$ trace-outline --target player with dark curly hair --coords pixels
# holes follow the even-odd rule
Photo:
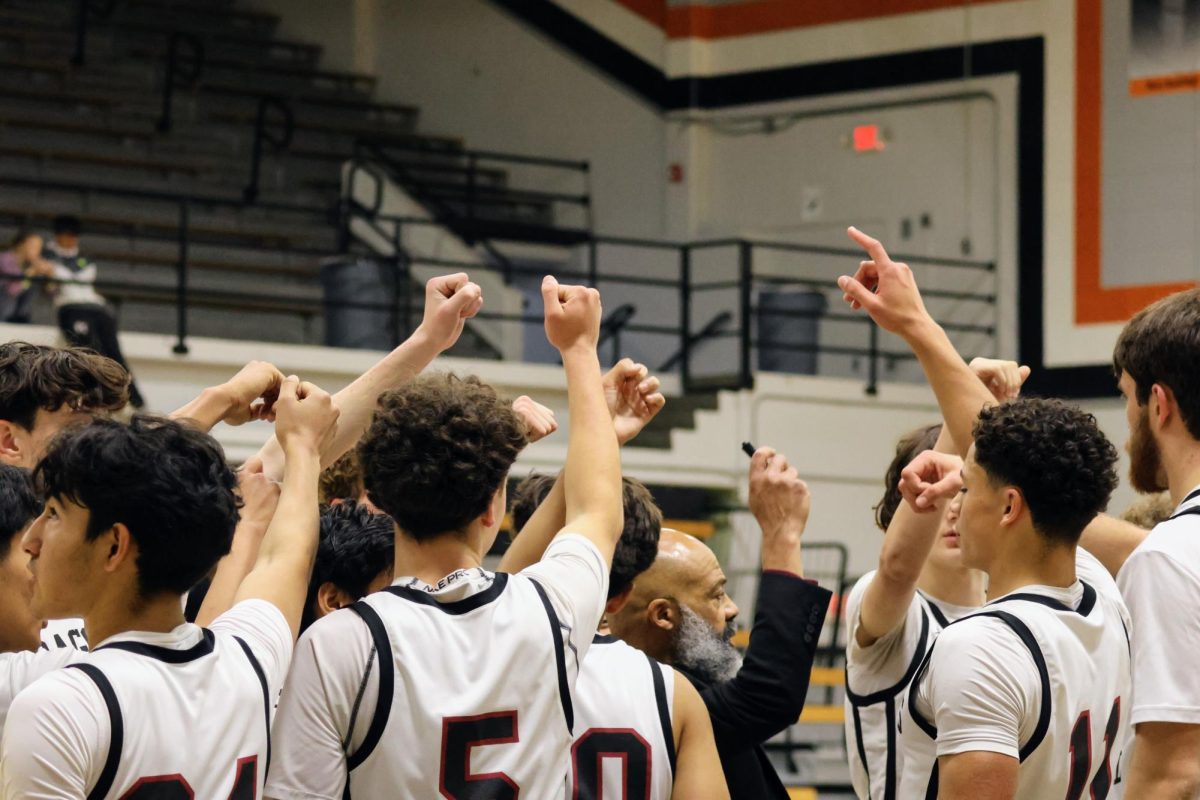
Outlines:
[[[417,798],[467,795],[549,797],[560,795],[568,764],[576,679],[605,605],[609,568],[623,522],[618,442],[608,408],[596,350],[601,312],[598,291],[560,285],[548,276],[543,285],[547,337],[562,355],[568,389],[570,432],[564,476],[566,520],[540,562],[513,574],[483,570],[482,561],[497,536],[505,512],[507,473],[528,439],[525,420],[488,385],[476,379],[444,375],[421,378],[383,396],[358,450],[369,500],[395,520],[397,577],[392,585],[314,623],[302,638],[274,728],[278,737],[266,797],[363,795]]]
[[[965,459],[931,450],[920,455],[903,471],[901,484],[906,503],[916,514],[930,514],[940,499],[954,495],[949,514],[962,551],[962,564],[987,572],[989,604],[945,627],[910,684],[900,725],[904,766],[897,797],[1054,798],[1107,797],[1118,774],[1127,731],[1130,694],[1129,614],[1109,571],[1078,544],[1084,530],[1105,508],[1116,485],[1116,452],[1091,415],[1060,401],[1024,398],[981,410],[971,426],[972,373],[925,309],[909,268],[890,259],[881,243],[852,228],[849,235],[869,253],[856,275],[838,280],[852,308],[864,308],[881,327],[904,338],[920,361],[956,443],[973,442]]]
[[[320,453],[339,418],[328,394],[293,377],[284,380],[274,401],[275,431],[288,464],[279,505],[261,542],[255,566],[242,582],[233,607],[205,629],[184,621],[182,595],[230,549],[238,519],[237,480],[216,440],[188,423],[138,415],[127,425],[103,418],[61,432],[33,473],[46,498],[45,509],[23,538],[34,577],[32,612],[47,617],[78,615],[84,619],[93,645],[86,659],[37,680],[12,702],[0,747],[0,787],[4,797],[131,797],[149,781],[161,792],[212,797],[260,796],[269,754],[271,713],[288,668],[317,540],[317,483]],[[186,733],[186,747],[179,747],[179,732]]]

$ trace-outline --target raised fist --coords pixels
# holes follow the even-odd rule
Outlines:
[[[551,276],[546,276],[541,284],[545,311],[545,329],[549,342],[561,352],[577,347],[595,350],[598,341],[602,310],[599,291],[581,286],[561,285]]]

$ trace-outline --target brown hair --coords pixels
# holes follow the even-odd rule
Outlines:
[[[364,492],[364,483],[356,452],[352,450],[345,454],[321,473],[319,481],[319,496],[321,504],[328,504],[336,500],[345,499],[359,500]]]
[[[1200,439],[1200,288],[1170,295],[1139,311],[1125,326],[1114,349],[1113,364],[1118,379],[1124,371],[1134,380],[1136,400],[1140,406],[1148,402],[1152,386],[1157,383],[1170,389],[1180,409],[1181,417],[1193,439]]]
[[[53,412],[65,406],[78,411],[96,413],[117,411],[128,403],[130,378],[129,373],[115,361],[84,348],[58,348],[15,341],[0,345],[0,418],[32,431],[38,409]]]
[[[876,525],[882,530],[886,531],[902,499],[899,489],[901,474],[904,468],[922,452],[933,449],[942,429],[942,424],[938,423],[921,427],[908,432],[897,443],[895,455],[887,470],[884,480],[885,490],[884,494],[874,508]]]
[[[357,449],[368,497],[378,508],[391,516],[405,535],[420,542],[447,532],[461,530],[486,510],[496,492],[502,487],[512,464],[527,442],[525,425],[515,411],[489,385],[472,376],[464,379],[448,374],[420,377],[403,387],[382,396],[370,427]]]
[[[1173,515],[1175,508],[1168,493],[1162,492],[1142,497],[1129,506],[1120,516],[1122,520],[1148,530],[1152,529]]]

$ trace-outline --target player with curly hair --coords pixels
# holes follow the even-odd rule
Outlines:
[[[901,490],[912,512],[930,514],[941,498],[954,496],[949,512],[965,565],[987,572],[989,604],[947,626],[916,671],[899,724],[904,764],[897,797],[1053,798],[1107,797],[1115,784],[1127,731],[1130,696],[1129,614],[1109,570],[1078,544],[1083,532],[1106,507],[1116,483],[1116,452],[1091,415],[1058,400],[1022,399],[983,409],[971,424],[972,381],[977,380],[926,311],[909,267],[892,261],[879,242],[852,228],[850,234],[869,254],[854,277],[844,276],[838,282],[852,308],[864,308],[879,326],[904,338],[920,360],[956,444],[970,443],[965,459],[931,450],[920,455],[902,472]]]

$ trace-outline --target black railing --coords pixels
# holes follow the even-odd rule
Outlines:
[[[676,342],[661,363],[663,372],[678,368],[684,388],[751,388],[765,352],[851,358],[866,363],[868,393],[877,392],[881,362],[892,365],[915,360],[910,350],[885,348],[868,315],[825,310],[841,297],[834,275],[847,269],[844,264],[826,278],[762,274],[755,261],[784,254],[809,258],[862,258],[855,250],[736,239],[681,243],[592,235],[584,246],[589,254],[586,269],[558,268],[559,279],[599,286],[617,305],[605,324],[620,322],[619,331],[607,331],[606,341],[621,334],[620,343],[628,344],[632,335]],[[382,189],[367,192],[376,202],[363,204],[348,196],[343,202],[343,242],[357,239],[369,244],[370,236],[355,234],[355,225],[363,225],[377,241],[388,241],[390,249],[376,251],[406,271],[421,266],[455,270],[496,271],[513,281],[540,277],[546,267],[510,263],[505,266],[424,256],[404,246],[406,230],[439,225],[438,220],[385,215],[376,210]],[[866,333],[864,344],[793,338],[759,332],[761,321],[776,319],[851,326]],[[629,251],[660,253],[668,255],[673,266],[656,274],[599,269],[605,247]],[[764,289],[794,288],[828,296],[817,309],[764,308],[755,298]],[[634,304],[621,300],[621,287],[627,292],[666,290],[679,299],[674,309],[653,307],[653,322],[632,323]],[[899,254],[895,257],[919,267],[994,274],[994,263]],[[931,289],[926,296],[960,304],[973,304],[991,312],[971,314],[973,321],[994,314],[995,292]],[[994,323],[943,321],[943,326],[949,333],[987,337],[985,350],[994,356],[996,332]],[[723,292],[724,308],[704,315],[705,323],[696,331],[692,322],[699,297]],[[507,314],[485,310],[478,319],[538,326],[542,319],[537,313]],[[698,280],[694,265],[703,254],[729,250],[716,269],[709,265],[706,277]],[[411,292],[418,288],[410,282],[401,301],[406,312],[412,307]],[[713,352],[733,339],[734,353]],[[706,374],[698,374],[698,365],[709,367]]]
[[[180,86],[193,86],[198,81],[203,70],[205,51],[202,40],[193,34],[181,31],[173,31],[169,38],[163,81],[162,111],[156,129],[162,133],[170,132],[173,122],[173,99],[175,89]],[[183,49],[190,51],[185,55]]]
[[[243,198],[247,204],[255,204],[258,198],[263,145],[269,145],[276,154],[286,149],[290,144],[294,135],[295,125],[294,115],[289,105],[281,98],[270,96],[262,96],[258,104],[251,158],[250,179],[243,193]],[[282,132],[276,133],[268,127],[268,112],[273,109],[281,116]]]
[[[91,22],[109,17],[114,11],[116,0],[77,0],[75,24],[76,39],[72,56],[70,62],[73,66],[80,67],[86,65],[86,48]]]

